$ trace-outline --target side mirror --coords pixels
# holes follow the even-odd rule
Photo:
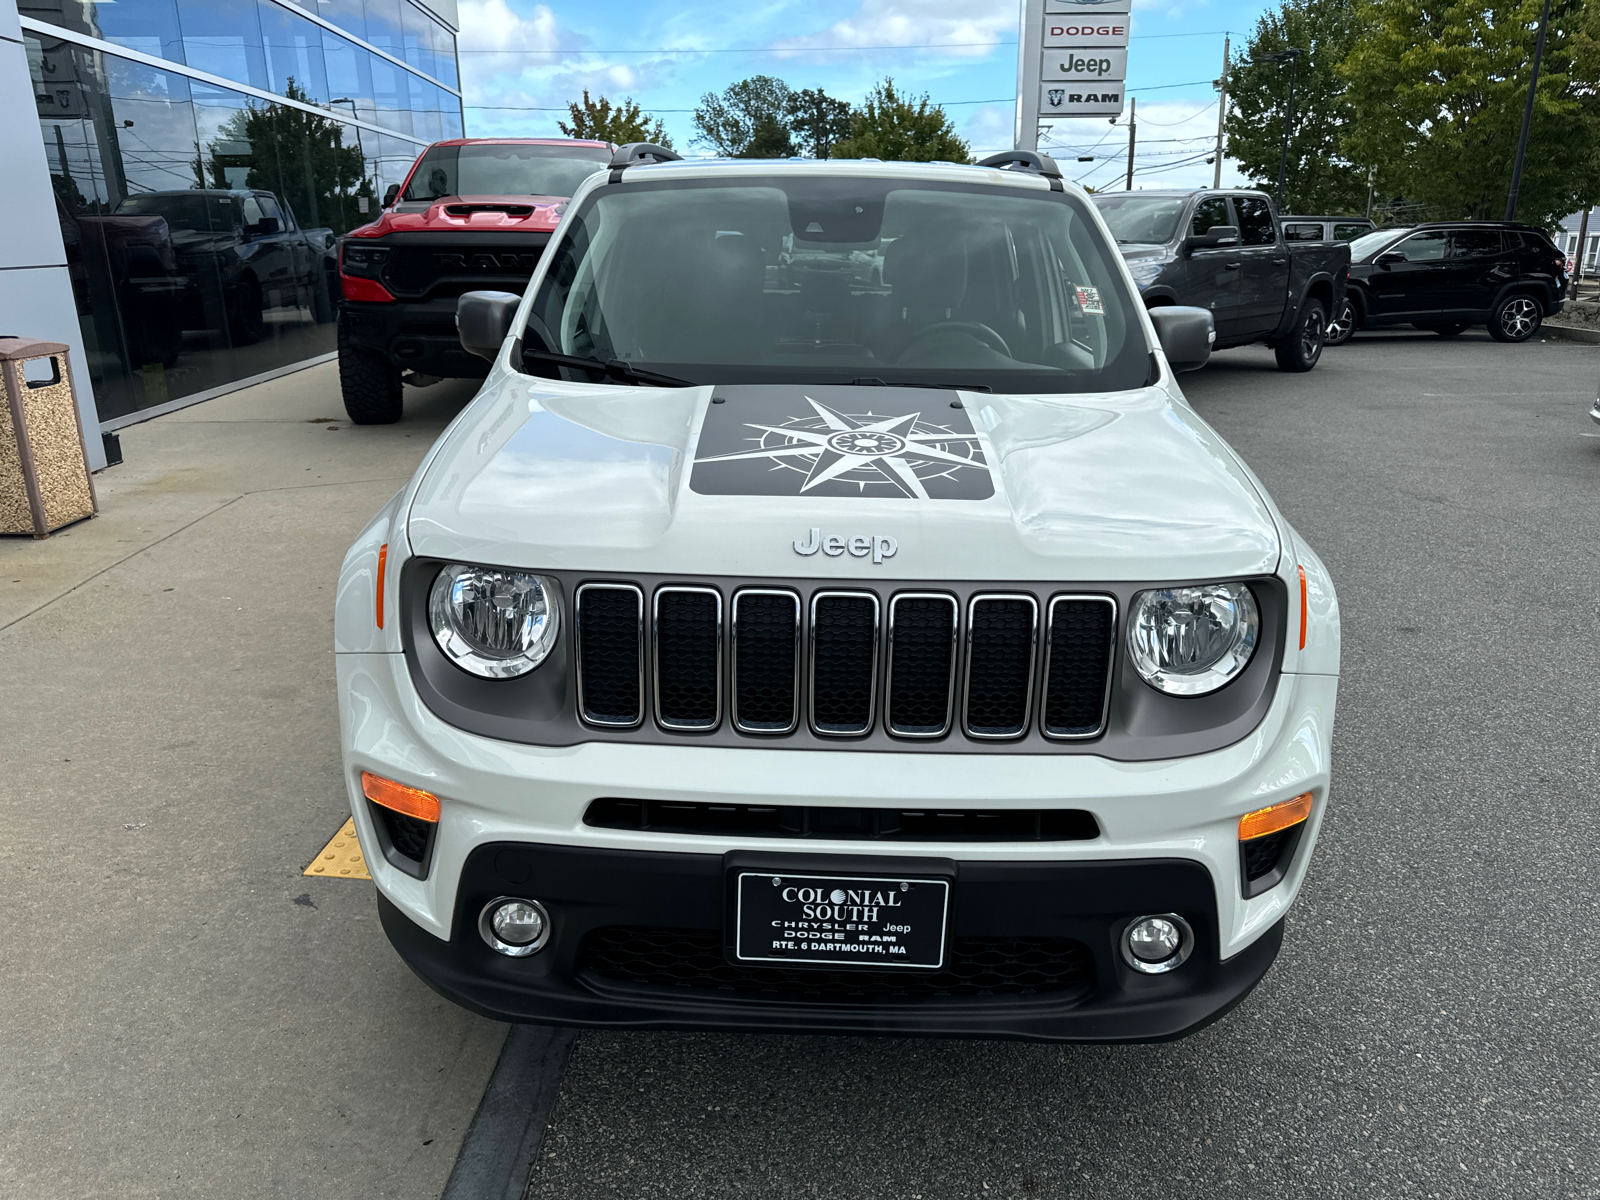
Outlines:
[[[1215,336],[1213,317],[1209,310],[1197,307],[1179,306],[1160,306],[1150,310],[1149,314],[1163,351],[1172,369],[1177,373],[1198,369],[1207,363]]]
[[[1405,255],[1398,251],[1388,251],[1379,255],[1375,261],[1377,265],[1386,269],[1393,264],[1403,263],[1407,261]]]
[[[1238,227],[1220,225],[1210,227],[1206,233],[1191,235],[1185,240],[1185,248],[1189,250],[1218,247],[1239,244],[1241,237]]]
[[[279,222],[277,218],[269,217],[262,217],[252,229],[253,236],[265,236],[274,234],[279,231]]]
[[[463,294],[458,301],[456,315],[458,335],[463,348],[472,354],[493,362],[510,331],[521,297],[510,293],[495,291],[472,291]]]
[[[400,193],[400,185],[391,183],[385,191],[383,198],[381,207],[386,209],[392,207]]]

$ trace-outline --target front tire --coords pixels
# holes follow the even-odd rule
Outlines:
[[[1525,292],[1508,296],[1497,305],[1491,316],[1488,326],[1491,336],[1497,341],[1509,343],[1526,342],[1538,332],[1542,323],[1542,310],[1537,301]]]
[[[1324,345],[1329,347],[1343,345],[1352,338],[1357,326],[1356,308],[1347,296],[1341,303],[1334,316],[1328,323],[1324,338]]]
[[[1327,318],[1322,304],[1315,300],[1306,300],[1294,327],[1288,336],[1274,346],[1276,361],[1279,369],[1288,372],[1302,373],[1314,369],[1324,347]]]
[[[400,421],[403,410],[403,393],[399,369],[391,365],[383,355],[369,349],[352,344],[345,335],[341,324],[338,342],[338,358],[341,392],[344,406],[352,423],[359,425],[391,424]]]

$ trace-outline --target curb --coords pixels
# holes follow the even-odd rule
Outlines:
[[[1542,325],[1541,332],[1549,336],[1568,341],[1592,344],[1600,344],[1600,329],[1591,329],[1554,325],[1547,321]]]
[[[440,1200],[521,1200],[551,1112],[558,1098],[559,1086],[577,1031],[570,1028],[518,1025],[511,1027]]]

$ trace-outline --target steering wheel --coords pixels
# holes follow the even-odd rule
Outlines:
[[[975,337],[991,349],[1009,358],[1013,357],[1006,341],[998,332],[983,323],[972,321],[948,320],[930,325],[916,331],[907,345],[897,357],[896,361],[902,359],[917,342],[940,334],[952,332],[965,332]]]

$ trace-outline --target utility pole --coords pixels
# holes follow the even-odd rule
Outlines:
[[[1505,218],[1507,222],[1514,221],[1517,207],[1524,162],[1534,108],[1536,90],[1542,58],[1546,42],[1550,0],[1544,0],[1533,59],[1529,88],[1522,121],[1511,183],[1507,201]]]
[[[1577,299],[1577,287],[1583,276],[1584,260],[1591,207],[1585,206],[1581,219],[1577,245],[1574,256],[1574,266],[1572,284],[1572,299]]]
[[[1219,111],[1217,129],[1215,161],[1213,188],[1220,188],[1220,179],[1222,171],[1224,128],[1228,94],[1227,90],[1230,50],[1230,37],[1225,35],[1224,52],[1221,75],[1217,84],[1219,91]]]
[[[1126,185],[1126,190],[1131,190],[1134,170],[1134,161],[1136,137],[1136,98],[1130,98],[1130,130],[1128,150]]]
[[[1279,213],[1284,212],[1287,153],[1293,118],[1295,77],[1299,52],[1295,51],[1289,58],[1289,80],[1288,97],[1282,134],[1277,191],[1277,205]]]
[[[1373,206],[1376,169],[1376,164],[1369,167],[1366,212],[1366,218],[1370,220]]]

